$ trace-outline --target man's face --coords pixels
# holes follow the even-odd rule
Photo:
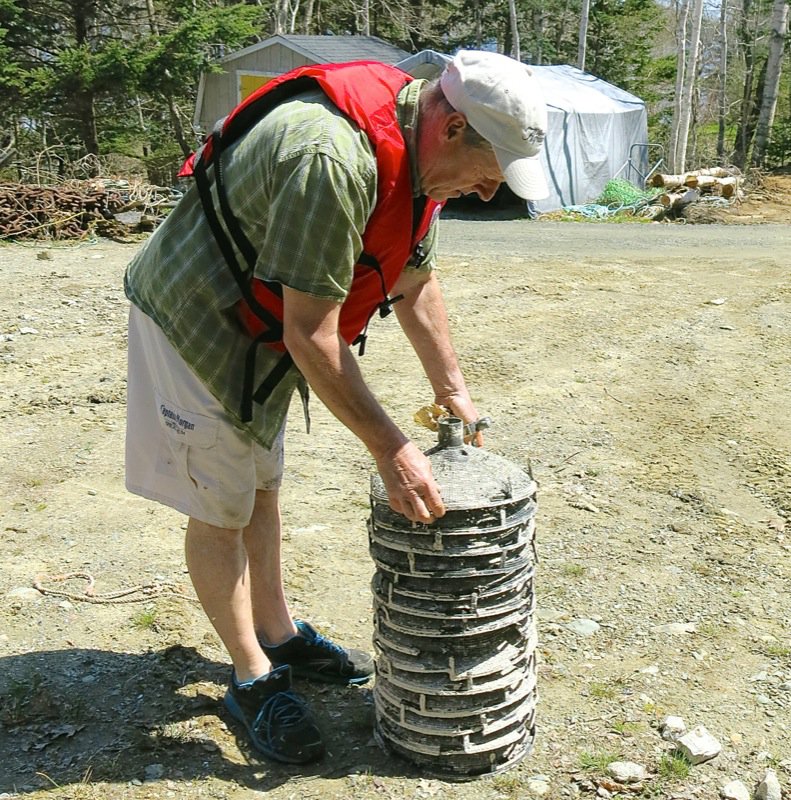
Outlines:
[[[434,201],[441,201],[468,194],[477,193],[483,201],[487,201],[491,199],[504,179],[493,151],[488,145],[472,147],[464,143],[463,125],[450,125],[436,138],[431,140],[431,146],[421,153],[420,165],[421,191]]]

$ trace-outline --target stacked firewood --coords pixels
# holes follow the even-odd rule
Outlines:
[[[80,239],[93,235],[123,239],[129,234],[152,230],[176,204],[182,193],[177,189],[106,178],[97,178],[92,180],[74,181],[58,185],[0,184],[0,239]]]
[[[649,182],[651,186],[665,189],[655,200],[668,209],[683,207],[704,197],[718,197],[728,200],[741,199],[741,173],[737,170],[731,170],[719,167],[701,169],[680,174],[667,174],[657,173],[652,176]]]
[[[74,181],[62,185],[52,186],[17,184],[0,185],[0,239],[80,239],[92,233],[101,233],[115,222],[114,214],[122,209],[124,203],[119,193],[109,190],[99,181]]]

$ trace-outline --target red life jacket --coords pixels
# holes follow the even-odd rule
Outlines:
[[[195,176],[208,222],[243,295],[236,310],[244,328],[253,338],[253,352],[248,358],[242,414],[243,422],[252,418],[252,401],[263,402],[292,364],[287,352],[255,393],[251,386],[255,347],[259,342],[285,352],[282,337],[283,304],[281,284],[249,278],[258,256],[230,209],[225,192],[221,160],[222,150],[242,136],[272,108],[298,93],[316,86],[367,135],[375,150],[377,165],[377,203],[363,234],[363,251],[354,269],[351,287],[340,313],[340,334],[347,343],[358,343],[363,354],[367,324],[377,309],[385,317],[392,309],[391,290],[412,254],[420,258],[418,247],[443,204],[421,197],[422,203],[413,203],[410,167],[406,147],[396,115],[395,96],[413,78],[397,68],[377,62],[361,62],[300,67],[263,85],[220,122],[202,148],[185,162],[179,176]],[[249,267],[243,271],[214,208],[206,170],[210,163],[215,166],[215,185],[226,228]]]

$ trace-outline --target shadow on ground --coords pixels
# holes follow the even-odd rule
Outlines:
[[[266,792],[295,777],[336,778],[357,773],[396,776],[414,775],[408,763],[387,758],[372,739],[373,717],[372,693],[369,688],[305,685],[295,687],[311,702],[324,732],[328,754],[319,764],[304,766],[281,765],[261,758],[247,744],[239,725],[227,713],[221,703],[229,671],[227,665],[205,659],[194,648],[178,646],[139,654],[83,649],[34,652],[0,659],[0,792],[26,793],[85,782],[134,783],[163,780],[184,781],[215,777]]]

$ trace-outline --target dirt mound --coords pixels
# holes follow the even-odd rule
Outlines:
[[[723,222],[729,222],[739,224],[762,223],[791,223],[791,174],[774,174],[762,176],[748,183],[745,189],[746,196],[744,200],[734,205],[724,216]]]

